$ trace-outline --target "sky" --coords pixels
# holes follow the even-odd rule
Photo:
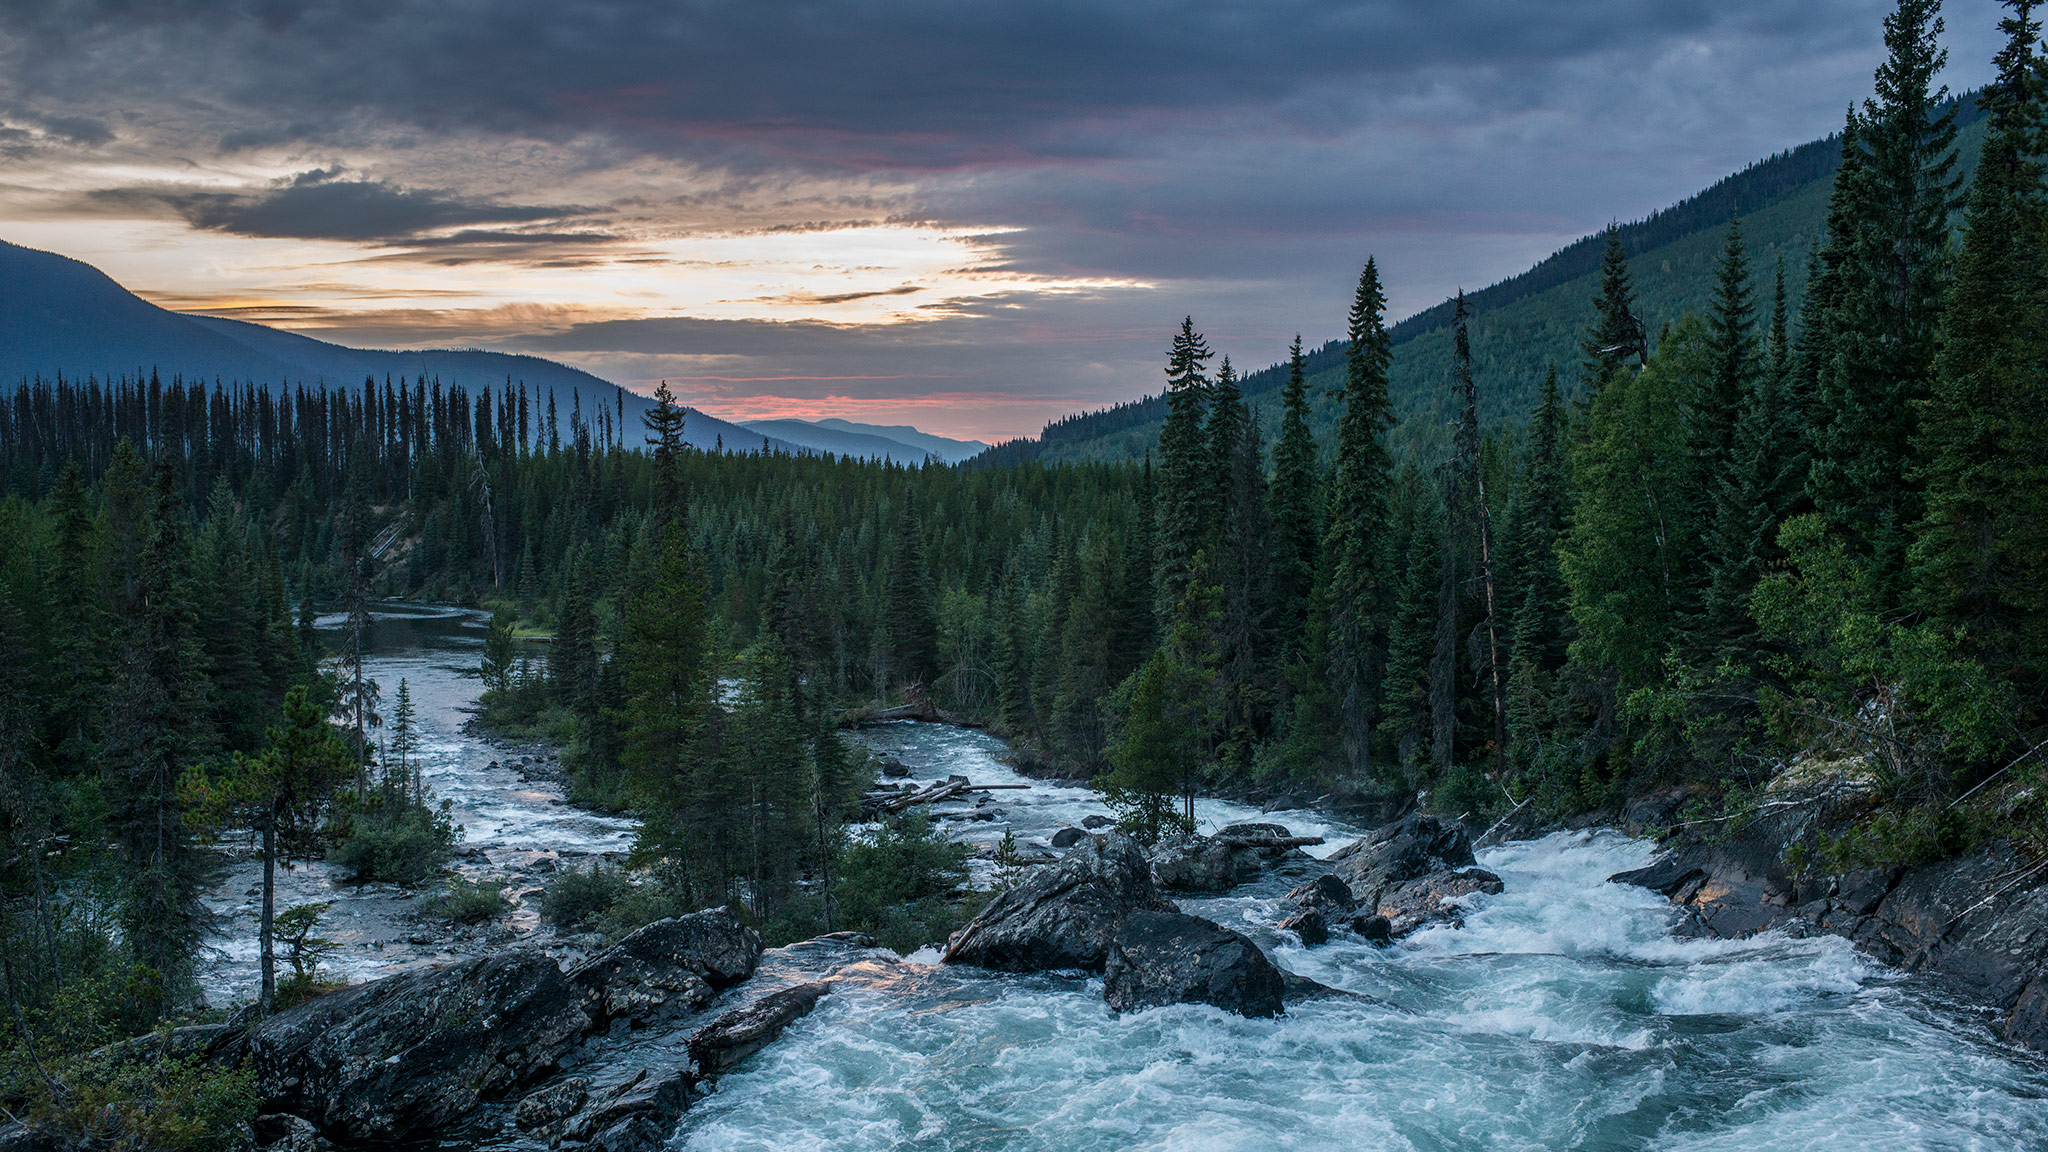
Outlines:
[[[248,319],[359,347],[484,347],[556,358],[644,392],[665,378],[685,401],[722,418],[833,416],[990,440],[1033,434],[1048,419],[1157,392],[1168,339],[1184,314],[1244,369],[1275,363],[1298,331],[1311,346],[1338,335],[1362,261],[1377,256],[1395,318],[1513,273],[1613,219],[1638,219],[1759,158],[1836,130],[1882,56],[1883,0],[1171,0],[232,0],[0,0],[0,238],[85,260],[165,308]],[[1946,9],[1952,87],[1981,86],[1998,43],[1994,0],[1954,0]]]

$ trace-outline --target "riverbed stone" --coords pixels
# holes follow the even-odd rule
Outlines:
[[[1222,892],[1236,886],[1240,879],[1238,853],[1213,838],[1187,834],[1164,838],[1149,855],[1154,881],[1162,890],[1207,893]]]
[[[1479,867],[1435,872],[1423,877],[1394,884],[1383,893],[1375,910],[1377,916],[1387,919],[1392,936],[1404,936],[1435,920],[1456,918],[1455,902],[1474,893],[1499,894],[1503,889],[1503,883],[1497,875]]]
[[[1287,985],[1281,973],[1249,938],[1200,917],[1178,912],[1139,911],[1125,918],[1110,943],[1104,976],[1104,999],[1115,1011],[1124,1012],[1179,1003],[1204,1003],[1250,1017],[1269,1017],[1281,1013]]]
[[[1041,869],[1017,886],[1000,894],[948,941],[944,961],[1012,972],[1076,969],[1101,972],[1107,962],[1110,940],[1123,920],[1137,911],[1175,912],[1178,908],[1158,891],[1142,848],[1120,832],[1082,840],[1055,865]]]
[[[1050,839],[1051,846],[1057,849],[1063,849],[1070,848],[1088,838],[1088,833],[1079,828],[1063,827],[1055,832]]]
[[[1375,908],[1388,888],[1401,882],[1417,879],[1432,873],[1466,867],[1476,863],[1469,837],[1460,825],[1423,814],[1415,814],[1376,830],[1329,856],[1334,874],[1348,886],[1357,904]]]

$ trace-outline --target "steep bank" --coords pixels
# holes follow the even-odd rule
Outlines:
[[[1812,808],[1789,808],[1759,816],[1725,837],[1683,834],[1653,864],[1612,877],[1662,893],[1685,912],[1678,934],[1734,940],[1777,926],[1797,935],[1826,933],[1849,939],[1859,950],[1909,973],[1923,974],[1941,988],[1997,1014],[1997,1032],[2009,1041],[2048,1051],[2048,862],[2026,856],[2009,843],[1993,842],[1957,859],[1913,867],[1866,868],[1837,876],[1801,875],[1786,862],[1787,850],[1817,831]]]

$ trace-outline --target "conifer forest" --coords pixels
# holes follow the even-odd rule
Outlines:
[[[486,609],[479,722],[499,734],[558,745],[572,802],[639,821],[629,863],[592,907],[615,927],[724,904],[774,945],[848,927],[919,945],[960,925],[961,857],[920,813],[862,814],[877,763],[844,735],[863,719],[908,714],[986,729],[1031,777],[1088,782],[1141,844],[1194,831],[1197,797],[1298,798],[1371,828],[1419,811],[1481,831],[1612,823],[1652,797],[1682,797],[1663,823],[1713,831],[1770,810],[1787,773],[1841,780],[1797,863],[1825,875],[1948,861],[1993,841],[2048,854],[2048,77],[2032,0],[2009,1],[1995,83],[1958,100],[1935,82],[1945,59],[1933,0],[1900,0],[1872,95],[1847,113],[1823,231],[1796,269],[1724,219],[1704,310],[1656,316],[1638,302],[1629,255],[1611,227],[1571,359],[1550,363],[1534,407],[1507,407],[1472,357],[1466,297],[1445,304],[1452,351],[1422,430],[1389,399],[1396,357],[1380,262],[1364,258],[1352,295],[1300,324],[1346,328],[1316,366],[1297,337],[1275,411],[1256,410],[1230,357],[1192,316],[1164,333],[1158,435],[1117,461],[1061,464],[995,452],[952,467],[689,445],[684,408],[665,384],[644,419],[618,402],[585,408],[519,382],[388,376],[335,387],[135,375],[16,381],[0,404],[0,930],[9,1018],[0,1047],[0,1105],[15,1113],[155,1107],[151,1140],[193,1148],[247,1096],[246,1073],[109,1062],[106,1046],[190,1016],[216,844],[255,837],[266,860],[336,858],[362,876],[419,883],[456,847],[444,806],[409,769],[409,687],[364,676],[361,626],[389,599]],[[301,957],[317,914],[273,906],[266,887],[260,932],[264,1011],[320,992]],[[1987,124],[1967,180],[1954,122],[1963,110]],[[1341,363],[1341,388],[1312,389],[1310,377]]]

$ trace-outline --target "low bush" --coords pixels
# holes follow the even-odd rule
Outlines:
[[[560,929],[579,932],[604,930],[606,914],[630,896],[634,886],[624,871],[596,861],[588,869],[564,868],[544,886],[541,899],[541,917]]]
[[[508,910],[511,906],[503,894],[503,878],[489,877],[472,881],[459,877],[452,877],[441,891],[420,901],[419,908],[423,915],[468,925],[479,924]]]
[[[348,821],[343,839],[329,852],[329,860],[350,871],[358,882],[382,881],[411,886],[425,881],[439,869],[458,838],[447,802],[437,810],[417,805],[396,806],[355,814]]]

